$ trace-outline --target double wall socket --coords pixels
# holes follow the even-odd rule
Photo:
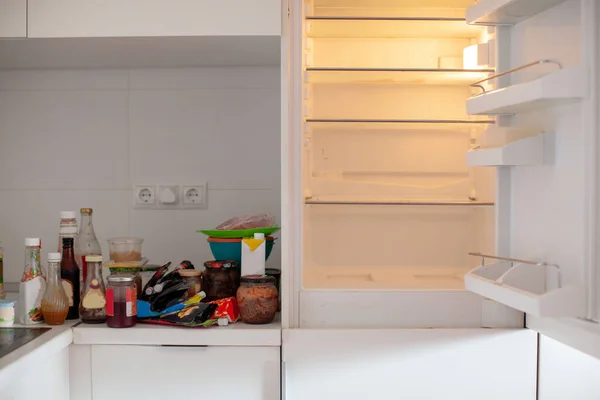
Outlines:
[[[137,209],[206,209],[208,204],[207,199],[207,183],[192,185],[175,185],[169,184],[149,185],[135,184],[133,190],[133,207]]]

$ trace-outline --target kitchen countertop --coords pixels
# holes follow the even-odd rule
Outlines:
[[[120,329],[108,327],[104,324],[100,325],[81,324],[73,328],[73,343],[77,345],[145,345],[206,346],[281,346],[281,325],[278,313],[275,322],[265,325],[249,325],[240,321],[226,326],[213,326],[205,328],[194,328],[163,326],[139,323],[135,327]]]
[[[59,352],[70,345],[73,339],[73,334],[72,327],[80,322],[78,321],[67,321],[64,325],[56,326],[52,326],[45,324],[41,324],[30,326],[14,325],[15,328],[47,327],[51,328],[51,330],[4,356],[0,358],[0,391],[4,387],[13,382],[16,377],[24,376],[32,371],[39,362]]]

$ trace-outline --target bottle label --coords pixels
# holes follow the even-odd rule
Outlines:
[[[114,316],[114,291],[111,287],[106,290],[106,315],[109,316]]]
[[[68,280],[64,279],[62,279],[62,285],[65,292],[67,296],[68,300],[69,307],[73,307],[74,303],[74,287],[72,283]]]
[[[127,290],[126,291],[126,316],[128,317],[137,316],[136,301],[137,301],[136,296],[136,290],[134,289],[129,289]]]

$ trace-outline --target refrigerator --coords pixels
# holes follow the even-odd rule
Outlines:
[[[561,321],[596,328],[598,319],[596,248],[597,181],[597,48],[599,5],[588,0],[290,0],[282,50],[282,225],[284,229],[282,326],[283,394],[286,399],[320,398],[535,399],[538,391],[541,328]]]

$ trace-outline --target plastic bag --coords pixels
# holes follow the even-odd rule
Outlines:
[[[230,219],[224,222],[216,227],[217,230],[237,230],[259,228],[266,228],[274,226],[275,219],[272,215],[268,214],[252,214],[247,216],[235,217]]]

